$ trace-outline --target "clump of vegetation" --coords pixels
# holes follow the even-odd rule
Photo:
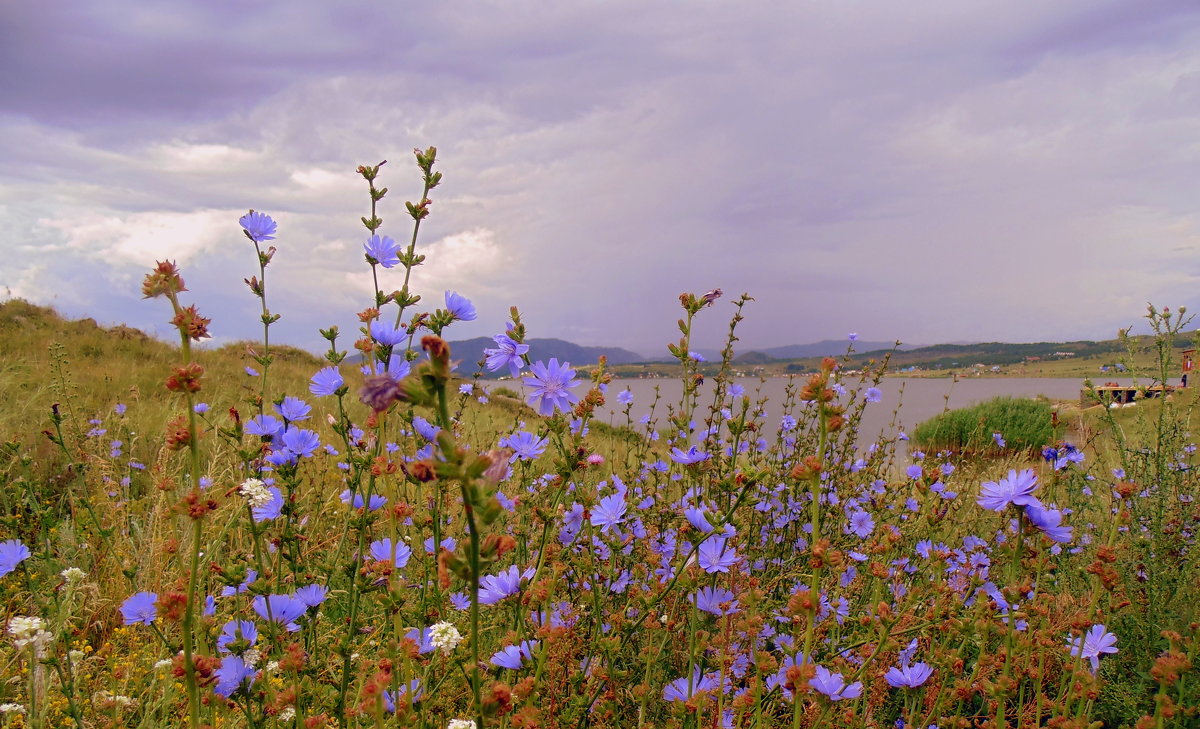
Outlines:
[[[1054,410],[1049,402],[1043,399],[1017,398],[1002,396],[968,407],[946,411],[918,425],[912,435],[913,441],[922,448],[980,452],[989,451],[1029,451],[1040,450],[1058,437],[1061,429],[1056,423]]]

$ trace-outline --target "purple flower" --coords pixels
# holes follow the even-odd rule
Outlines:
[[[274,417],[269,415],[258,415],[246,422],[245,429],[247,433],[265,438],[273,438],[283,431],[284,424]]]
[[[730,615],[739,612],[738,602],[735,598],[735,594],[731,591],[723,588],[706,587],[689,597],[689,601],[694,602],[699,610],[718,616]],[[722,603],[727,606],[722,608]]]
[[[519,592],[521,579],[521,574],[517,567],[514,565],[496,575],[485,575],[480,581],[479,603],[488,605],[496,603]]]
[[[311,407],[306,403],[298,398],[291,396],[286,396],[282,402],[273,406],[276,412],[287,421],[294,422],[305,420],[310,417]]]
[[[865,511],[859,510],[852,514],[850,518],[849,531],[859,537],[864,539],[870,535],[874,529],[875,523],[869,513]]]
[[[912,665],[903,664],[899,667],[891,667],[884,676],[889,685],[895,688],[915,688],[921,686],[932,675],[932,668],[925,663],[919,662]]]
[[[257,642],[258,632],[256,626],[252,621],[229,621],[223,627],[221,633],[217,640],[217,648],[219,652],[227,653],[231,652],[229,644],[239,640],[245,640],[248,648]]]
[[[435,441],[441,429],[439,426],[434,425],[427,420],[420,416],[414,416],[413,421],[414,430],[425,440],[431,442]]]
[[[364,365],[359,369],[365,376],[385,376],[398,382],[408,376],[411,371],[411,365],[406,358],[399,356],[391,356],[387,363],[373,362]]]
[[[296,599],[303,603],[309,608],[313,608],[317,607],[323,603],[327,596],[328,590],[327,587],[314,583],[295,590],[294,595]]]
[[[383,507],[387,502],[386,497],[378,494],[373,494],[368,501],[364,501],[363,494],[354,494],[351,500],[352,493],[350,489],[345,489],[340,495],[340,499],[343,503],[350,504],[356,509],[361,509],[367,502],[369,511],[375,511]]]
[[[193,407],[193,411],[198,414],[203,414],[209,411],[209,405],[203,402],[199,402]]]
[[[591,511],[591,525],[601,527],[601,532],[605,534],[618,524],[623,523],[627,507],[623,494],[612,494],[602,499]]]
[[[826,696],[833,701],[856,698],[861,694],[863,686],[861,682],[856,682],[846,687],[842,674],[834,673],[819,665],[815,668],[816,674],[809,682],[810,687]]]
[[[373,265],[378,264],[388,269],[392,268],[400,263],[398,253],[401,246],[391,238],[386,236],[372,235],[364,244],[365,255],[367,262]]]
[[[455,292],[447,290],[445,293],[445,302],[446,310],[451,314],[454,319],[465,321],[471,321],[477,319],[477,313],[475,308],[471,301]]]
[[[1102,624],[1092,625],[1087,633],[1077,638],[1069,638],[1068,646],[1071,655],[1088,659],[1091,663],[1093,674],[1097,672],[1099,664],[1099,655],[1105,653],[1117,653],[1118,649],[1115,646],[1117,639],[1115,635],[1106,631],[1106,627]]]
[[[848,341],[853,342],[857,340],[858,336],[857,332],[852,332],[847,335]]]
[[[1072,527],[1062,524],[1063,515],[1062,511],[1046,509],[1035,505],[1025,507],[1025,514],[1034,525],[1048,538],[1055,542],[1062,543],[1069,543],[1072,538]]]
[[[413,628],[408,630],[405,637],[411,640],[417,645],[419,654],[422,655],[432,652],[435,648],[432,642],[430,626],[422,629]]]
[[[300,630],[300,626],[293,621],[306,613],[308,606],[302,601],[290,595],[282,594],[272,594],[267,596],[256,596],[253,600],[252,607],[257,614],[264,619],[285,625],[288,631],[293,632]]]
[[[881,401],[882,397],[882,393],[880,389],[876,387],[869,387],[865,392],[864,398],[867,403],[876,403]]]
[[[214,673],[217,679],[214,689],[215,693],[223,697],[228,698],[234,694],[243,684],[252,685],[255,679],[256,669],[246,664],[241,656],[231,655],[222,659],[221,664]]]
[[[11,539],[0,543],[0,578],[14,571],[18,564],[31,556],[29,549],[19,540]]]
[[[767,677],[766,682],[767,690],[771,691],[778,687],[790,701],[793,697],[792,692],[784,686],[788,682],[787,671],[794,666],[801,666],[811,662],[802,652],[796,655],[790,655],[785,657],[775,674]],[[777,635],[774,640],[781,645],[786,641],[790,641],[791,635]],[[776,636],[773,627],[769,635]],[[764,631],[763,637],[770,637]]]
[[[381,695],[385,710],[390,713],[394,713],[396,708],[396,700],[408,697],[412,703],[418,703],[423,697],[423,690],[419,678],[414,678],[406,684],[401,684],[398,688],[396,692],[388,691],[384,691]]]
[[[574,380],[575,372],[568,363],[559,364],[557,358],[552,358],[548,364],[539,361],[531,366],[531,376],[523,379],[524,384],[532,388],[533,392],[528,396],[528,402],[533,405],[536,400],[539,414],[549,416],[556,410],[569,411],[574,403],[579,402],[579,396],[570,392],[570,388],[576,387],[580,382]]]
[[[269,215],[251,210],[239,219],[239,223],[244,230],[245,235],[254,242],[260,243],[274,239],[274,235],[277,229],[277,224]]]
[[[287,448],[281,448],[268,454],[264,460],[268,463],[277,468],[296,464],[298,460],[298,455]]]
[[[630,405],[634,402],[634,397],[631,391],[627,388],[618,393],[617,399],[620,404],[626,405]]]
[[[1010,469],[1007,476],[998,482],[986,482],[982,484],[980,497],[976,501],[981,507],[998,512],[1002,511],[1010,504],[1021,506],[1036,506],[1041,507],[1041,502],[1031,494],[1037,487],[1036,475],[1032,469],[1026,469],[1019,472]]]
[[[221,594],[223,597],[230,596],[246,592],[250,583],[254,582],[257,577],[257,571],[252,569],[247,569],[245,580],[237,586],[227,586],[223,588]]]
[[[313,375],[310,381],[309,389],[312,394],[319,397],[334,395],[338,389],[344,385],[344,380],[335,366],[330,366],[322,369]]]
[[[518,645],[510,645],[493,654],[490,660],[493,665],[513,670],[519,670],[525,661],[532,658],[532,651],[538,647],[538,640],[531,641],[527,640]]]
[[[399,540],[393,545],[391,538],[385,538],[371,543],[368,552],[371,557],[378,561],[392,561],[396,569],[405,568],[411,557],[411,548],[405,543]]]
[[[375,320],[370,322],[369,328],[370,336],[381,345],[389,347],[393,347],[402,343],[407,339],[408,335],[406,331],[395,327],[379,320]]]
[[[703,507],[690,507],[685,510],[684,515],[693,528],[702,533],[707,534],[715,529],[708,520],[706,514],[706,509]]]
[[[998,448],[1006,448],[1006,442],[1001,433],[995,431],[992,435],[994,441]]]
[[[497,345],[497,349],[485,349],[483,353],[487,356],[486,368],[493,373],[508,365],[513,378],[518,377],[524,364],[522,356],[529,351],[530,346],[515,341],[506,334],[498,334],[493,336],[493,340]]]
[[[918,464],[912,464],[906,468],[906,475],[912,479],[920,479],[923,475],[923,468]]]
[[[715,536],[703,542],[698,549],[698,564],[706,572],[711,574],[719,572],[727,573],[731,567],[737,563],[738,559],[735,549],[727,546],[727,539]]]
[[[446,537],[441,540],[439,547],[451,552],[455,550],[458,542],[452,537]],[[433,538],[429,537],[423,542],[424,548],[426,553],[431,555],[435,553]]]
[[[271,495],[271,499],[264,504],[252,508],[252,517],[255,523],[259,523],[277,518],[281,514],[283,503],[283,498],[281,492],[277,487],[272,486],[267,488],[268,491]]]
[[[292,428],[283,433],[282,439],[284,446],[293,453],[300,457],[311,457],[320,445],[318,434],[314,431],[305,429]]]
[[[710,457],[710,454],[699,450],[697,446],[691,445],[686,452],[677,447],[673,448],[670,455],[671,459],[675,462],[684,465],[689,465],[705,461]]]
[[[140,623],[149,626],[157,617],[156,603],[158,594],[151,592],[139,592],[126,599],[122,604],[120,610],[125,625],[132,625]]]
[[[697,693],[713,691],[718,688],[718,679],[716,675],[701,676],[698,666],[691,677],[686,676],[672,681],[665,686],[663,696],[664,700],[686,702],[693,698]]]
[[[500,440],[499,446],[512,448],[514,452],[509,462],[519,460],[534,460],[544,453],[549,443],[548,438],[538,438],[535,434],[524,431],[518,431]]]

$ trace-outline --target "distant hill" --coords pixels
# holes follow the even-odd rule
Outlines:
[[[758,349],[757,351],[779,360],[799,359],[812,357],[839,356],[845,354],[850,344],[847,340],[823,340],[815,343],[790,345],[764,349]],[[895,345],[895,341],[854,341],[853,348],[856,353],[861,353],[882,350],[891,350]]]
[[[595,364],[601,356],[606,356],[610,364],[624,364],[646,361],[642,355],[619,347],[595,347],[578,345],[564,340],[552,338],[534,338],[525,341],[530,347],[529,356],[532,361],[540,360],[547,361],[551,358],[556,358],[561,362],[568,362],[574,366]],[[452,359],[462,362],[460,371],[473,370],[475,364],[486,356],[482,353],[486,349],[493,349],[497,346],[491,338],[480,337],[472,339],[449,342]],[[503,369],[496,376],[505,375],[509,370]]]
[[[1067,354],[1072,357],[1086,357],[1098,355],[1118,355],[1124,350],[1122,344],[1116,340],[1099,341],[1079,340],[1067,342],[1004,343],[992,342],[965,344],[942,344],[913,349],[894,356],[891,361],[892,367],[911,366],[932,369],[948,368],[982,362],[992,365],[1009,365],[1026,361],[1031,358],[1046,359],[1054,358],[1058,354]]]
[[[734,362],[738,364],[752,365],[766,364],[777,360],[772,357],[759,351],[750,351],[735,357]]]

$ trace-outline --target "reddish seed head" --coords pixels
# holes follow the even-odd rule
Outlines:
[[[153,298],[163,295],[173,295],[187,290],[182,279],[179,274],[174,262],[166,261],[159,261],[154,270],[144,278],[142,289],[144,298]]]

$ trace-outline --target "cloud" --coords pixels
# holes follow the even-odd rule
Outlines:
[[[75,256],[101,261],[112,266],[145,266],[149,261],[172,260],[182,265],[229,241],[229,218],[237,216],[232,211],[201,210],[184,213],[161,211],[127,214],[122,216],[87,214],[56,219],[41,219],[38,224],[55,232],[62,241],[61,246]]]
[[[481,316],[452,335],[494,334],[511,304],[520,306],[533,334],[657,350],[673,333],[679,292],[713,289],[754,295],[741,331],[748,348],[816,340],[857,330],[866,338],[920,341],[1107,336],[1152,300],[1193,296],[1196,206],[1190,193],[1200,150],[1200,7],[1176,0],[1061,2],[1034,7],[990,0],[968,6],[947,0],[895,6],[706,4],[678,7],[635,4],[440,3],[424,9],[418,24],[403,10],[374,4],[184,3],[168,8],[117,0],[71,8],[13,7],[0,63],[27,71],[0,79],[0,224],[11,236],[1,243],[0,283],[40,297],[71,280],[74,303],[103,319],[137,319],[132,301],[85,291],[89,285],[136,287],[140,271],[158,257],[176,258],[193,270],[188,285],[229,315],[230,336],[254,336],[252,317],[239,324],[242,280],[257,268],[235,222],[249,207],[274,215],[280,224],[277,256],[268,275],[285,334],[309,344],[337,306],[348,316],[370,304],[371,277],[360,252],[371,204],[355,167],[388,159],[379,182],[390,190],[378,206],[386,234],[407,242],[412,226],[402,204],[422,191],[410,148],[437,144],[442,181],[417,244],[429,259],[413,273],[413,288],[436,306],[447,288],[473,298]],[[702,347],[721,340],[726,325],[715,306],[703,324]],[[380,286],[400,286],[392,270]]]

